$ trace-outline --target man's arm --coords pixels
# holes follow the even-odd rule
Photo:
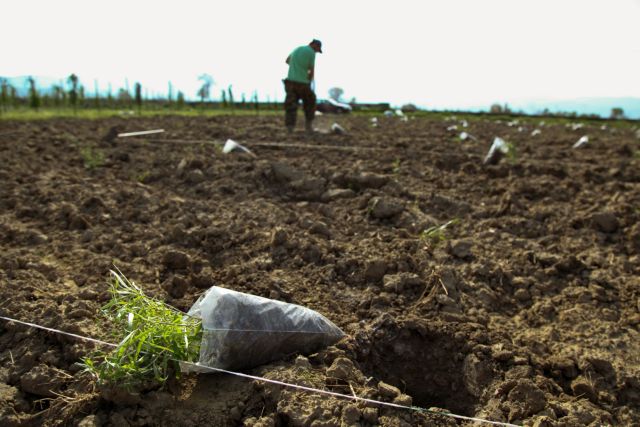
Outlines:
[[[309,80],[312,81],[313,81],[314,77],[314,68],[313,66],[308,70]]]

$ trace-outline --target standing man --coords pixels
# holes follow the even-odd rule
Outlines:
[[[289,132],[293,132],[296,123],[298,102],[301,98],[303,106],[305,117],[305,129],[307,133],[313,133],[312,123],[315,115],[316,97],[314,92],[311,87],[314,77],[315,57],[316,53],[322,53],[322,43],[318,40],[314,39],[308,45],[304,45],[297,48],[287,57],[286,62],[289,66],[288,75],[284,81],[286,96],[284,105],[285,111],[285,125]]]

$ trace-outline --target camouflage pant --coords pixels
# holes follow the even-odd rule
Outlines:
[[[306,121],[309,123],[314,119],[316,104],[316,96],[308,83],[301,83],[288,80],[284,80],[286,95],[284,104],[285,112],[285,126],[293,128],[296,122],[297,111],[299,100],[302,100],[305,117]]]

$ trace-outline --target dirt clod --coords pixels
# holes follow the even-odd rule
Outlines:
[[[185,253],[180,251],[173,251],[173,250],[166,253],[163,258],[162,262],[164,266],[171,270],[184,270],[188,268],[190,264],[190,260],[189,256]]]
[[[611,212],[601,212],[592,215],[591,220],[596,228],[601,231],[607,233],[612,233],[616,231],[619,227],[619,222],[615,214]]]

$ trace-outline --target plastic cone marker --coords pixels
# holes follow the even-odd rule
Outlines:
[[[462,127],[466,127],[464,128],[468,127],[468,122],[466,120],[462,120],[461,123]]]
[[[459,138],[463,141],[470,139],[476,141],[477,141],[477,138],[471,134],[463,131],[463,132],[460,133]]]
[[[589,141],[589,139],[587,135],[583,135],[573,146],[573,148],[579,148],[585,146]]]
[[[490,149],[483,162],[485,164],[497,164],[503,156],[509,152],[509,148],[503,139],[499,137],[495,137],[494,141]]]
[[[404,114],[401,109],[396,109],[395,112],[396,115],[399,116],[404,116]]]
[[[339,134],[345,134],[346,132],[346,131],[343,127],[336,123],[333,123],[331,127],[331,131],[334,133]]]
[[[238,151],[247,153],[255,157],[255,154],[252,152],[247,148],[236,142],[231,139],[228,139],[225,143],[223,147],[223,153],[227,154],[234,151]]]

